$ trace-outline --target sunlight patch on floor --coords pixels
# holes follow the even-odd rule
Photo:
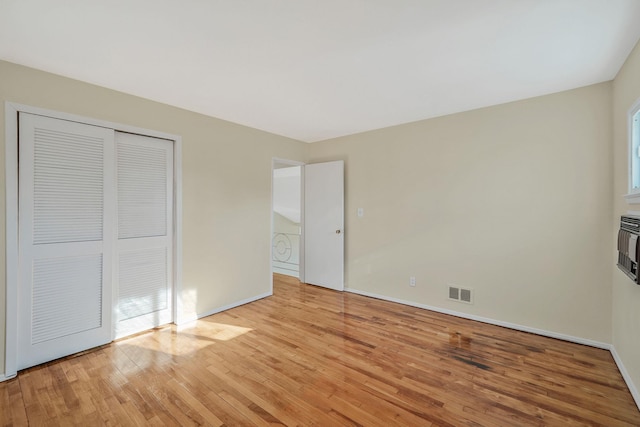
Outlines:
[[[140,350],[144,351],[149,350],[153,352],[161,352],[171,356],[185,356],[203,349],[218,342],[231,340],[252,331],[254,329],[244,327],[219,323],[211,322],[203,320],[199,320],[190,323],[177,329],[175,325],[171,325],[171,327],[150,333],[145,333],[126,339],[120,340],[117,344],[128,347],[136,347]],[[165,334],[172,334],[172,337],[168,340]],[[139,354],[138,361],[142,357]]]
[[[236,338],[253,330],[253,329],[244,327],[207,321],[203,320],[198,320],[195,324],[195,332],[218,341],[227,341]]]

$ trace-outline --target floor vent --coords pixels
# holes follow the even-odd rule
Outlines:
[[[448,290],[448,299],[471,304],[473,304],[473,293],[471,289],[462,288],[449,285]]]

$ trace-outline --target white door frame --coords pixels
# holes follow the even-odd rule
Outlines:
[[[18,113],[23,112],[113,129],[113,130],[150,136],[174,141],[174,183],[173,266],[173,322],[180,325],[184,318],[181,299],[182,281],[182,176],[181,137],[176,135],[65,113],[14,103],[6,101],[5,106],[5,186],[6,274],[5,360],[4,380],[17,376],[17,339],[18,315],[17,311],[19,270],[18,221]]]
[[[276,165],[299,166],[301,167],[300,178],[301,189],[300,208],[301,217],[300,218],[300,225],[301,233],[300,237],[299,268],[299,280],[304,283],[304,198],[304,169],[305,163],[297,161],[273,157],[272,159],[271,176],[271,198],[270,202],[271,206],[271,225],[270,230],[271,232],[269,241],[270,243],[270,294],[273,294],[273,247],[272,242],[274,230],[274,207],[273,203],[274,187],[273,171],[276,169]]]

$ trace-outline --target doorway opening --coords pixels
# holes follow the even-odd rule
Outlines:
[[[344,291],[344,164],[343,160],[309,164],[273,158],[272,167],[272,215],[271,278],[273,286],[273,274],[279,274],[292,278],[298,278],[300,282],[329,288],[340,291]]]
[[[272,169],[272,236],[271,259],[272,272],[297,278],[303,281],[304,240],[303,235],[303,188],[302,184],[303,174],[302,163],[288,160],[274,159]]]

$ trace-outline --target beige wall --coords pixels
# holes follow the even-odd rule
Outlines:
[[[316,143],[309,147],[307,161],[345,159],[346,175],[345,237],[346,241],[346,284],[347,288],[606,343],[611,341],[612,210],[611,205],[612,170],[611,149],[611,83],[605,83],[561,93]],[[469,305],[447,300],[447,283],[475,290],[475,304]],[[416,288],[408,287],[410,275],[417,278]],[[357,219],[356,210],[364,207],[364,217]]]
[[[183,143],[183,285],[186,304],[192,301],[197,312],[202,313],[258,295],[269,292],[271,215],[271,171],[272,157],[302,160],[306,145],[289,139],[69,79],[0,61],[0,138],[3,142],[0,148],[0,223],[5,223],[4,166],[4,102],[8,101],[180,135]],[[5,303],[5,280],[0,280],[0,374],[4,365]],[[0,226],[0,277],[5,277],[5,229]]]
[[[613,199],[614,214],[613,223],[613,232],[615,233],[619,224],[619,216],[630,211],[640,211],[640,204],[628,205],[621,195],[628,193],[628,135],[627,114],[632,105],[640,96],[640,43],[634,49],[615,79],[613,85],[613,114],[614,176]],[[613,343],[627,371],[636,387],[640,387],[640,286],[636,285],[624,274],[616,268],[613,272]],[[615,261],[616,254],[613,247],[609,257]]]

